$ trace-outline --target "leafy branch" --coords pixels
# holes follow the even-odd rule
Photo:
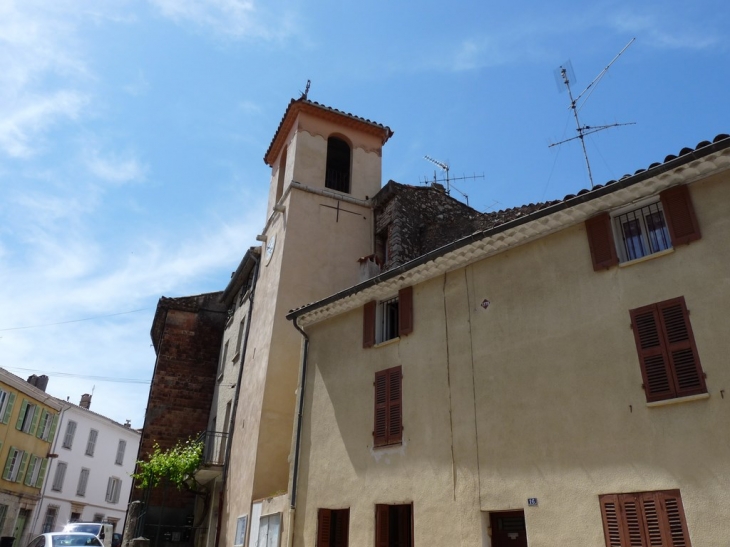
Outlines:
[[[138,482],[137,487],[143,488],[157,487],[164,479],[175,485],[180,489],[184,487],[190,488],[186,481],[192,478],[194,473],[201,466],[203,454],[203,444],[202,440],[189,439],[185,442],[180,441],[173,447],[163,451],[158,443],[154,444],[153,451],[147,461],[137,461],[137,472],[131,476]]]

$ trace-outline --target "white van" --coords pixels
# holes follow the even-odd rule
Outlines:
[[[112,547],[113,527],[110,523],[89,523],[75,522],[73,523],[69,523],[64,527],[63,532],[80,532],[92,534],[99,538],[104,545],[104,547]]]

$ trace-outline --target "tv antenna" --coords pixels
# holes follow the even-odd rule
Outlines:
[[[550,145],[549,148],[563,144],[574,140],[579,139],[582,147],[590,183],[592,189],[594,186],[593,178],[584,138],[588,135],[610,128],[635,124],[635,122],[623,123],[617,123],[597,126],[581,125],[578,114],[579,110],[583,107],[597,85],[613,64],[635,40],[633,37],[628,43],[577,97],[574,98],[570,84],[571,79],[575,79],[572,69],[572,65],[569,61],[560,66],[556,71],[556,83],[557,81],[561,92],[563,83],[568,92],[570,100],[570,105],[576,124],[576,129],[578,135]]]
[[[422,183],[425,184],[429,182],[436,183],[445,183],[446,189],[446,193],[450,195],[451,187],[464,197],[468,206],[469,204],[469,199],[468,195],[460,190],[451,183],[455,180],[473,180],[479,178],[484,178],[484,175],[478,175],[474,174],[469,176],[464,175],[460,177],[451,178],[449,174],[450,168],[448,164],[437,160],[425,154],[424,158],[428,161],[434,164],[445,172],[445,178],[438,178],[436,171],[434,171],[433,179],[430,180],[425,177]]]

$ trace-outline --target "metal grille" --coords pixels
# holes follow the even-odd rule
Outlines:
[[[399,336],[399,310],[398,297],[394,297],[394,298],[380,302],[381,312],[380,338],[379,342],[390,340]]]
[[[617,224],[622,238],[624,261],[632,260],[671,248],[671,242],[661,205],[657,202],[616,217]]]

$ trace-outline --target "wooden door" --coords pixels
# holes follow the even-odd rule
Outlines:
[[[490,513],[490,518],[492,547],[527,547],[527,541],[524,511],[514,511]]]

